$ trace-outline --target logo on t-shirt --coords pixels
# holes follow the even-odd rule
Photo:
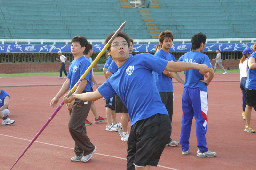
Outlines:
[[[134,66],[129,66],[126,70],[127,75],[132,75],[132,74],[134,70]]]
[[[190,63],[196,63],[196,61],[192,59],[185,58],[184,61]]]
[[[76,72],[78,68],[79,67],[75,66],[73,68],[73,73],[77,73]]]

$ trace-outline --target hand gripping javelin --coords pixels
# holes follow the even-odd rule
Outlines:
[[[72,95],[75,91],[79,85],[82,80],[86,77],[89,72],[100,58],[104,53],[106,50],[110,45],[113,40],[122,29],[125,26],[126,22],[123,22],[119,28],[118,28],[114,34],[101,51],[97,56],[93,62],[91,64],[80,78],[78,81],[68,93],[68,96]],[[64,101],[62,101],[59,106],[58,106],[54,112],[36,135],[25,149],[18,159],[16,161],[12,166],[10,169],[11,170],[14,168],[14,167],[25,153],[39,136],[50,122],[55,116],[60,109],[61,109],[64,104]]]

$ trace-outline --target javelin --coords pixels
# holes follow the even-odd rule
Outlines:
[[[77,88],[82,80],[86,77],[89,72],[100,58],[104,53],[106,50],[110,45],[113,40],[122,29],[125,26],[126,22],[123,22],[119,28],[118,28],[114,34],[101,51],[97,56],[93,62],[91,64],[80,78],[78,81],[68,93],[69,97],[72,93],[74,93]],[[10,170],[13,169],[13,168],[25,153],[33,143],[39,136],[50,122],[55,116],[60,109],[61,109],[64,104],[64,102],[63,100],[53,113],[45,124],[36,135],[29,144],[24,151],[12,166],[10,169]]]

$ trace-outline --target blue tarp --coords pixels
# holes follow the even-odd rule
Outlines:
[[[60,51],[66,53],[67,51],[67,53],[71,52],[71,44],[64,44],[66,45],[58,44],[51,45],[47,44],[0,44],[0,53],[56,53]],[[242,51],[247,47],[253,48],[254,43],[207,43],[206,46],[205,51],[209,52],[212,51],[217,51],[215,50],[219,49],[222,51]],[[133,52],[155,52],[155,48],[156,44],[143,44],[137,45],[139,44],[134,44],[134,47]],[[170,50],[170,52],[186,52],[190,51],[191,47],[191,44],[174,44]],[[102,44],[94,44],[93,47],[94,52],[99,52],[103,49],[104,45]]]

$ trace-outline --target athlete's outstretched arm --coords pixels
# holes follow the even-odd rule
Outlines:
[[[204,64],[193,63],[183,62],[178,62],[168,61],[167,65],[165,69],[166,71],[173,72],[178,72],[187,70],[192,69],[200,70],[199,71],[200,73],[204,75],[209,72],[210,74],[214,74],[212,69],[206,65]]]
[[[72,95],[68,97],[66,94],[64,97],[64,101],[65,103],[69,103],[73,101],[75,99],[79,99],[85,101],[94,101],[98,99],[103,97],[99,92],[97,89],[96,91],[92,92],[88,92],[80,94],[72,94]]]

